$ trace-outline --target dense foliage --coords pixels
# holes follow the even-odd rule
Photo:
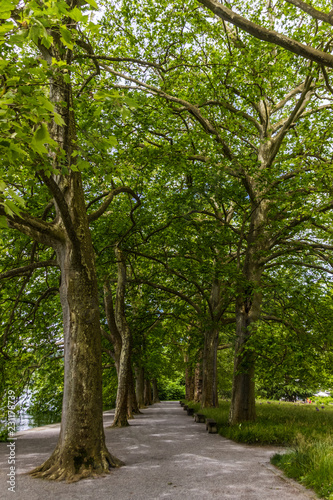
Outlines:
[[[59,296],[70,268],[61,258],[59,247],[66,239],[74,246],[80,240],[80,262],[85,269],[84,251],[91,246],[91,263],[87,275],[96,279],[95,307],[87,307],[87,319],[93,309],[96,339],[101,337],[104,409],[115,405],[117,390],[116,349],[104,296],[108,286],[118,314],[121,307],[131,336],[131,370],[144,370],[146,380],[156,380],[162,399],[180,399],[203,364],[202,406],[217,406],[217,395],[231,399],[230,423],[255,420],[254,380],[258,395],[273,399],[305,397],[332,386],[333,325],[332,288],[332,110],[331,57],[332,24],[326,3],[318,0],[307,9],[304,2],[232,2],[232,9],[240,15],[229,24],[229,9],[211,0],[173,2],[132,1],[73,2],[3,0],[0,9],[0,225],[0,301],[0,380],[1,412],[6,416],[6,391],[15,390],[17,407],[29,391],[31,412],[61,413],[64,365],[71,334],[65,308],[85,290],[71,289],[66,300]],[[260,36],[261,28],[280,31],[288,38],[285,45],[276,46]],[[122,254],[126,276],[123,301],[119,307],[119,257],[115,249]],[[289,51],[290,39],[307,48]],[[255,23],[257,33],[248,34],[246,21]],[[83,211],[85,224],[72,225],[81,216]]]

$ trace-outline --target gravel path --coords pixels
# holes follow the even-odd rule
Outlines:
[[[6,443],[0,443],[0,477],[1,483],[0,498],[18,500],[80,500],[84,499],[103,500],[151,500],[160,499],[179,500],[194,499],[207,500],[213,499],[254,500],[307,500],[317,498],[315,494],[283,476],[276,468],[270,465],[269,459],[276,452],[275,448],[243,445],[237,444],[218,435],[206,433],[204,424],[195,423],[176,402],[163,402],[142,410],[142,415],[137,416],[131,423],[130,427],[123,429],[106,429],[106,440],[110,452],[125,462],[126,466],[112,471],[110,475],[94,480],[88,479],[72,484],[34,479],[22,474],[43,462],[54,449],[59,431],[59,424],[50,425],[17,433],[15,450],[16,456],[16,483],[15,492],[8,491],[7,476],[9,471],[8,458],[8,448]],[[113,411],[104,413],[105,426],[109,426],[113,418]]]

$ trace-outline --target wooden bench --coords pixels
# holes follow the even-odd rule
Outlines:
[[[209,433],[217,433],[217,425],[215,420],[210,418],[207,418],[206,421],[206,429],[208,432]]]
[[[195,422],[201,423],[205,423],[205,415],[198,413],[194,413],[194,418]]]
[[[187,413],[189,416],[193,416],[194,410],[193,408],[189,408],[187,409]]]

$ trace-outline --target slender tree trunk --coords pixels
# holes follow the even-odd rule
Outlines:
[[[144,394],[144,368],[142,367],[135,367],[136,383],[136,396],[139,408],[143,408],[145,407]]]
[[[186,353],[185,360],[185,399],[189,401],[193,401],[194,399],[194,379],[193,368],[190,362],[188,353],[187,355]]]
[[[202,392],[203,373],[202,364],[202,356],[203,354],[201,350],[199,353],[198,359],[199,359],[195,366],[194,383],[194,401],[196,402],[200,402],[201,404]]]
[[[152,404],[152,403],[151,384],[149,379],[145,379],[144,382],[144,402],[146,406],[148,406]]]
[[[139,414],[140,412],[139,407],[137,401],[134,385],[134,380],[133,375],[132,368],[130,365],[129,369],[128,390],[127,408],[128,416],[129,419],[134,418],[133,414]]]
[[[128,410],[128,392],[130,380],[131,368],[131,333],[126,320],[125,313],[125,301],[126,279],[126,265],[125,258],[117,244],[115,251],[117,260],[118,274],[116,299],[115,318],[117,328],[121,336],[121,352],[119,366],[118,385],[115,414],[112,427],[124,427],[129,425],[127,420]]]
[[[219,339],[219,331],[215,328],[205,331],[205,340],[203,358],[203,379],[202,390],[201,405],[203,408],[208,407],[218,407],[217,386],[217,351]]]
[[[104,332],[105,337],[111,342],[114,348],[114,360],[118,379],[119,381],[120,360],[122,345],[121,335],[117,327],[115,317],[112,294],[108,281],[104,282],[104,303],[107,321],[110,333],[109,335]],[[135,393],[133,376],[130,357],[128,359],[129,366],[128,369],[128,380],[127,387],[128,385],[127,402],[127,415],[128,419],[134,418],[132,413],[140,413]]]
[[[158,392],[157,380],[155,378],[153,379],[152,380],[153,399],[152,403],[159,403],[160,401],[159,397]]]
[[[118,379],[119,377],[119,373],[120,361],[122,342],[121,335],[118,329],[116,324],[112,292],[108,281],[106,279],[103,286],[104,294],[104,307],[109,330],[109,335],[106,334],[106,336],[113,346],[114,350],[114,361]]]

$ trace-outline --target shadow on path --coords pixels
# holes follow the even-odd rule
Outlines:
[[[277,451],[273,448],[237,444],[218,435],[206,433],[204,424],[195,423],[176,402],[162,402],[143,410],[141,415],[130,421],[130,426],[123,429],[105,429],[107,444],[110,452],[125,462],[125,467],[111,471],[110,475],[97,479],[88,479],[72,484],[34,479],[22,474],[41,464],[52,452],[56,444],[60,426],[55,424],[16,433],[16,493],[7,490],[8,458],[8,448],[6,443],[0,443],[0,454],[1,484],[0,499],[31,500],[73,500],[77,499],[110,500],[153,500],[158,499],[181,500],[208,500],[212,499],[255,500],[306,500],[317,497],[310,491],[283,477],[269,462],[270,457]],[[104,415],[104,423],[106,427],[112,423],[113,411],[106,411]]]

